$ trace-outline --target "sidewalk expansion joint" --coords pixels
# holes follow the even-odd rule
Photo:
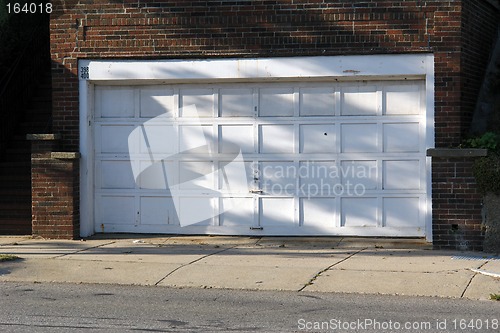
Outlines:
[[[311,285],[316,281],[319,276],[325,272],[347,260],[359,253],[369,248],[367,247],[353,253],[349,255],[345,258],[337,262],[336,262],[322,270],[315,274],[305,285],[301,287],[298,291],[299,292],[303,291],[305,288]]]
[[[473,279],[480,273],[472,271],[474,272],[474,275],[471,277],[466,286],[461,294],[460,298],[464,298],[464,296],[469,287],[472,283]],[[491,261],[489,260],[487,260],[487,261],[477,267],[478,271],[479,270],[488,263]]]
[[[57,259],[61,258],[65,256],[72,255],[82,252],[88,251],[89,250],[98,248],[116,243],[116,241],[112,241],[107,243],[106,243],[90,247],[84,249],[80,249],[73,252],[69,253],[62,254],[54,257],[51,258],[53,259]]]
[[[219,254],[226,251],[236,248],[239,245],[235,245],[230,247],[205,255],[190,262],[182,265],[176,268],[170,272],[162,278],[155,283],[154,282],[154,286],[156,286],[166,279],[171,275],[184,267],[191,265],[208,257]]]
[[[256,246],[260,246],[262,245],[258,243],[262,240],[263,237],[258,237],[255,242],[254,245]]]
[[[341,243],[342,243],[345,238],[344,237],[340,238],[340,239],[337,244],[332,247],[335,248],[339,247]]]

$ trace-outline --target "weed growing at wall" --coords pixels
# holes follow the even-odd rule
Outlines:
[[[474,175],[480,191],[484,194],[491,193],[500,194],[500,134],[492,132],[487,132],[480,136],[466,140],[464,146],[472,148],[477,148],[488,149],[488,156],[480,158],[475,161],[473,169]]]
[[[483,194],[490,193],[500,194],[500,156],[496,153],[490,153],[489,156],[481,158],[475,161],[473,170],[479,189]]]

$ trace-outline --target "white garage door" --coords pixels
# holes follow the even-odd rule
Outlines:
[[[135,86],[95,86],[95,120],[94,124],[95,168],[95,231],[100,232],[128,232],[206,234],[410,236],[425,236],[426,179],[425,162],[425,99],[424,80],[401,81],[327,82],[294,82]]]

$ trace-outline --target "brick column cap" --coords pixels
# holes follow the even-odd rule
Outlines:
[[[467,149],[459,148],[431,148],[427,149],[426,156],[439,158],[458,157],[456,158],[465,157],[483,157],[488,155],[488,149],[466,148]]]
[[[51,158],[54,159],[69,160],[73,160],[80,159],[81,155],[79,152],[51,152]]]
[[[34,141],[46,141],[59,140],[61,139],[61,135],[59,134],[27,134],[26,137],[27,140]]]

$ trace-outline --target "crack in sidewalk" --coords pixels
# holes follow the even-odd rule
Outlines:
[[[155,287],[166,279],[171,275],[182,268],[193,264],[206,258],[235,248],[239,246],[238,245],[234,245],[234,246],[223,249],[209,254],[207,254],[188,263],[182,265],[176,268],[170,272],[162,278],[155,283],[154,284]]]
[[[460,298],[464,298],[464,296],[466,292],[472,283],[473,279],[480,273],[472,271],[474,272],[474,274],[470,279],[466,286],[461,294]],[[480,265],[479,266],[477,269],[480,269],[491,261],[492,260],[487,260],[487,261]]]
[[[351,254],[345,258],[337,262],[336,262],[322,270],[317,273],[302,287],[297,291],[300,292],[302,291],[307,287],[311,285],[316,281],[319,276],[333,267],[340,264],[354,256],[359,253],[369,248],[367,247],[366,247]]]
[[[51,259],[57,259],[61,258],[65,256],[72,255],[94,249],[99,248],[104,246],[109,245],[116,243],[116,241],[112,241],[107,243],[101,244],[83,249],[80,249],[70,253],[66,253],[52,257]]]

